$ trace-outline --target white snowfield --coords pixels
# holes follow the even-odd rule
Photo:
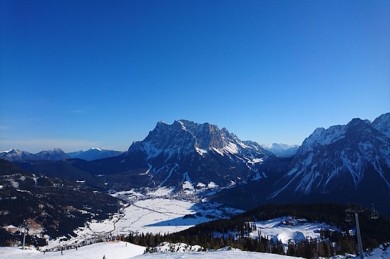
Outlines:
[[[58,238],[55,240],[50,240],[48,245],[43,249],[55,249],[62,246],[68,246],[79,245],[84,241],[94,243],[96,239],[104,238],[106,242],[110,237],[122,235],[126,236],[132,233],[143,233],[164,234],[176,232],[187,229],[198,224],[210,221],[219,218],[224,218],[241,213],[243,211],[231,208],[221,207],[217,204],[208,202],[192,201],[187,197],[173,197],[170,189],[164,188],[158,188],[160,189],[147,191],[147,194],[142,194],[133,190],[112,194],[128,204],[120,213],[115,214],[109,219],[89,222],[86,226],[75,230],[76,237],[72,237],[66,241],[62,241],[63,237]]]
[[[98,222],[94,221],[89,224],[88,227],[79,229],[76,233],[79,235],[94,234],[128,235],[130,233],[171,233],[180,231],[205,222],[219,218],[225,218],[242,212],[244,211],[225,207],[219,208],[217,204],[207,202],[198,204],[194,201],[172,197],[170,191],[164,188],[161,188],[145,195],[133,191],[113,194],[131,204],[123,210],[122,213],[115,215],[110,219]]]
[[[250,237],[257,238],[259,234],[263,237],[267,238],[268,237],[272,238],[275,241],[279,241],[283,243],[283,244],[287,244],[291,241],[296,243],[305,239],[312,238],[310,239],[320,238],[320,230],[325,229],[333,231],[339,231],[336,227],[323,223],[316,223],[308,222],[304,219],[296,219],[289,217],[282,217],[269,220],[256,222],[255,223],[257,230],[251,233],[250,232]]]
[[[157,258],[169,258],[173,259],[178,258],[208,258],[212,259],[229,258],[248,258],[271,259],[275,259],[292,258],[292,257],[277,255],[262,253],[248,252],[237,250],[222,250],[210,252],[189,252],[167,253],[162,253],[144,254],[145,247],[135,245],[118,241],[120,242],[104,242],[82,247],[77,250],[64,250],[62,255],[61,252],[49,252],[45,253],[33,249],[21,250],[20,247],[12,247],[8,248],[4,247],[0,247],[0,258],[21,259],[71,259],[75,258],[80,259],[101,259],[105,256],[105,259],[121,259],[136,258],[140,259]]]
[[[116,235],[121,234],[128,234],[131,232],[148,233],[170,233],[179,231],[210,220],[204,217],[199,217],[188,219],[183,219],[184,214],[185,215],[195,214],[195,210],[190,208],[194,205],[193,202],[162,198],[151,199],[138,201],[125,209],[123,217],[119,218],[118,221],[112,220],[108,220],[101,222],[94,222],[89,225],[90,230],[97,233],[102,232],[107,232],[112,231],[112,234]]]
[[[135,258],[139,259],[160,258],[178,259],[185,258],[198,258],[215,259],[228,258],[236,259],[245,258],[268,259],[278,259],[299,258],[297,257],[293,257],[271,254],[263,253],[249,252],[237,250],[232,250],[228,251],[203,252],[178,253],[169,253],[151,254],[147,254],[135,257]]]
[[[31,248],[22,251],[20,247],[0,247],[0,258],[8,259],[71,259],[75,258],[80,259],[97,259],[105,257],[107,259],[124,259],[133,258],[138,259],[161,258],[177,259],[184,258],[204,258],[209,259],[232,258],[247,258],[270,259],[281,259],[296,258],[298,257],[293,257],[264,253],[248,252],[235,249],[230,250],[222,249],[217,251],[203,252],[194,252],[162,253],[144,254],[145,247],[139,246],[124,242],[118,241],[120,242],[110,242],[98,243],[78,248],[78,250],[64,250],[62,255],[61,252],[50,252],[44,253]],[[364,258],[375,259],[390,259],[390,251],[381,246],[370,254],[366,254]],[[352,255],[346,256],[335,256],[331,259],[357,258]]]
[[[44,253],[31,248],[23,250],[19,247],[0,247],[0,258],[19,259],[58,259],[74,258],[81,259],[101,259],[105,256],[106,259],[125,259],[134,257],[143,254],[145,250],[145,247],[139,246],[124,242],[119,241],[117,242],[110,242],[98,243],[87,246],[81,247],[76,250],[74,249],[68,250],[64,250],[62,255],[60,251],[56,252],[48,252]]]

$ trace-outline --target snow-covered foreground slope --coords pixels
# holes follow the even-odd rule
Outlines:
[[[22,250],[17,247],[0,247],[0,258],[25,259],[43,259],[47,258],[52,259],[60,258],[63,259],[67,258],[88,259],[102,259],[104,255],[106,259],[125,259],[144,254],[145,247],[139,246],[124,242],[105,242],[103,243],[97,243],[92,245],[81,247],[76,250],[75,249],[63,251],[63,255],[61,252],[49,252],[45,253],[32,249]]]
[[[228,251],[202,252],[180,253],[167,253],[151,254],[147,254],[135,257],[135,258],[139,259],[160,258],[178,259],[185,258],[202,258],[212,259],[231,258],[235,259],[240,258],[246,258],[269,259],[281,259],[296,258],[298,257],[293,257],[271,254],[263,253],[249,252],[237,250],[230,250]]]
[[[270,259],[279,259],[298,258],[296,257],[292,257],[265,253],[247,252],[234,249],[230,250],[222,249],[217,251],[203,252],[194,252],[162,253],[144,254],[145,247],[133,245],[133,244],[122,242],[104,242],[82,247],[77,250],[65,250],[61,256],[61,252],[47,252],[45,254],[34,249],[21,250],[20,247],[0,247],[0,258],[25,259],[68,259],[72,258],[83,259],[97,259],[105,257],[107,259],[124,259],[133,258],[138,259],[161,258],[177,259],[182,258],[205,258],[209,259],[232,258],[247,258]],[[382,247],[375,249],[370,255],[366,253],[365,258],[376,259],[390,259],[390,252],[383,248],[383,245]],[[349,258],[353,258],[350,254],[349,257],[345,256],[335,256],[334,259]]]
[[[210,252],[196,252],[164,253],[142,254],[146,248],[123,242],[106,242],[104,243],[99,243],[83,247],[76,250],[65,250],[61,256],[61,252],[49,252],[45,253],[34,250],[23,250],[14,247],[10,248],[0,247],[0,258],[25,259],[57,259],[55,258],[62,259],[72,258],[83,259],[99,259],[104,257],[107,259],[119,259],[136,258],[140,259],[157,258],[208,258],[212,259],[227,258],[246,258],[273,259],[292,258],[292,257],[277,255],[262,253],[247,252],[238,250],[222,250]]]

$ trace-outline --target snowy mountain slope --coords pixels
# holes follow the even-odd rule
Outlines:
[[[366,120],[354,119],[346,125],[333,126],[327,129],[320,128],[315,130],[303,143],[294,157],[281,180],[277,182],[275,190],[267,197],[272,200],[299,201],[320,201],[355,202],[367,206],[374,202],[384,213],[390,213],[388,206],[390,199],[390,138],[386,135],[388,131],[386,127],[390,118],[386,113],[372,123]]]
[[[358,119],[354,119],[345,126],[333,126],[326,130],[322,128],[317,129],[302,144],[292,162],[291,168],[287,173],[285,177],[287,184],[280,189],[274,192],[273,196],[277,196],[283,190],[287,189],[306,194],[313,193],[326,193],[336,189],[346,188],[350,190],[357,190],[364,182],[362,180],[379,182],[383,188],[387,190],[388,195],[390,192],[390,138],[382,132],[377,130],[369,121],[365,121]]]
[[[159,121],[156,126],[143,141],[134,142],[125,154],[117,157],[94,162],[97,167],[104,168],[104,172],[112,174],[119,173],[130,176],[141,184],[153,187],[164,186],[172,186],[182,190],[185,182],[193,186],[207,185],[212,182],[216,185],[222,187],[233,185],[238,182],[242,182],[252,178],[257,174],[257,166],[272,155],[256,143],[248,141],[241,141],[238,137],[224,129],[220,129],[216,126],[208,123],[200,124],[185,120],[179,120],[170,125]]]
[[[271,202],[285,203],[318,202],[354,203],[369,207],[373,203],[383,213],[390,215],[390,164],[390,139],[388,135],[389,129],[390,113],[378,117],[372,123],[366,120],[356,119],[351,120],[347,125],[338,125],[332,126],[327,129],[321,128],[316,129],[302,144],[294,157],[289,159],[275,158],[266,160],[258,169],[265,173],[269,177],[259,182],[252,182],[221,192],[215,196],[217,201],[226,202],[232,206],[239,206],[249,208],[257,204],[263,204]]]

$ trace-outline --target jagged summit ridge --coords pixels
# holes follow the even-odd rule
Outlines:
[[[179,152],[185,154],[197,153],[202,156],[208,152],[216,152],[221,155],[237,154],[244,149],[253,149],[259,152],[268,153],[259,145],[257,145],[253,142],[248,142],[242,141],[235,135],[231,133],[225,128],[219,129],[218,126],[212,124],[206,123],[201,124],[186,120],[176,120],[170,125],[160,121],[153,130],[149,132],[148,136],[143,141],[133,143],[130,147],[128,152],[132,152],[141,149],[147,153],[149,158],[158,156],[162,153],[168,153],[170,154]]]
[[[254,178],[259,172],[257,172],[257,166],[272,155],[258,144],[250,141],[242,141],[235,135],[231,133],[225,128],[220,129],[218,126],[208,123],[197,123],[186,120],[177,120],[170,124],[162,122],[158,122],[156,126],[147,136],[144,140],[135,142],[130,146],[121,163],[128,168],[146,168],[143,174],[150,177],[150,182],[154,182],[157,185],[165,185],[178,186],[185,182],[193,182],[196,186],[198,183],[207,184],[213,182],[220,186],[232,184]]]

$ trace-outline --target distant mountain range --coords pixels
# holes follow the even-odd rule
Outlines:
[[[262,145],[263,148],[269,151],[275,155],[279,157],[284,157],[286,158],[291,157],[295,155],[299,147],[298,145],[290,145],[279,143],[274,143],[270,145]]]
[[[73,158],[83,159],[89,161],[100,159],[117,156],[123,153],[122,151],[109,150],[97,148],[92,148],[85,151],[80,151],[68,153],[67,154],[68,157]]]
[[[27,153],[13,151],[6,154],[11,162],[13,156],[20,157],[18,165],[28,171],[39,172],[52,177],[57,177],[71,181],[84,180],[86,185],[109,190],[125,190],[133,188],[168,186],[178,191],[192,191],[198,193],[212,189],[216,194],[210,198],[236,207],[245,208],[255,207],[260,204],[271,203],[331,202],[340,203],[356,203],[369,206],[373,203],[382,211],[390,215],[390,135],[390,112],[379,117],[372,122],[366,120],[354,119],[346,125],[333,126],[327,129],[318,128],[307,138],[299,148],[276,144],[266,148],[252,141],[243,141],[226,129],[207,123],[200,124],[186,120],[178,120],[169,125],[160,121],[144,140],[135,142],[129,147],[128,151],[120,154],[110,153],[114,156],[93,160],[84,153],[73,156],[91,161],[76,159],[50,161],[43,158],[53,159],[54,154],[63,158],[64,153],[57,149],[52,152],[35,154],[39,159],[31,159]],[[65,154],[70,159],[72,154]]]
[[[0,158],[10,161],[17,162],[25,161],[42,160],[48,160],[52,161],[57,160],[61,160],[73,158],[83,159],[88,161],[110,157],[119,155],[124,153],[120,151],[108,150],[97,148],[92,148],[88,150],[84,151],[80,151],[68,153],[66,153],[62,150],[58,148],[54,148],[56,149],[42,151],[35,154],[20,150],[14,149],[8,151],[0,152]]]

